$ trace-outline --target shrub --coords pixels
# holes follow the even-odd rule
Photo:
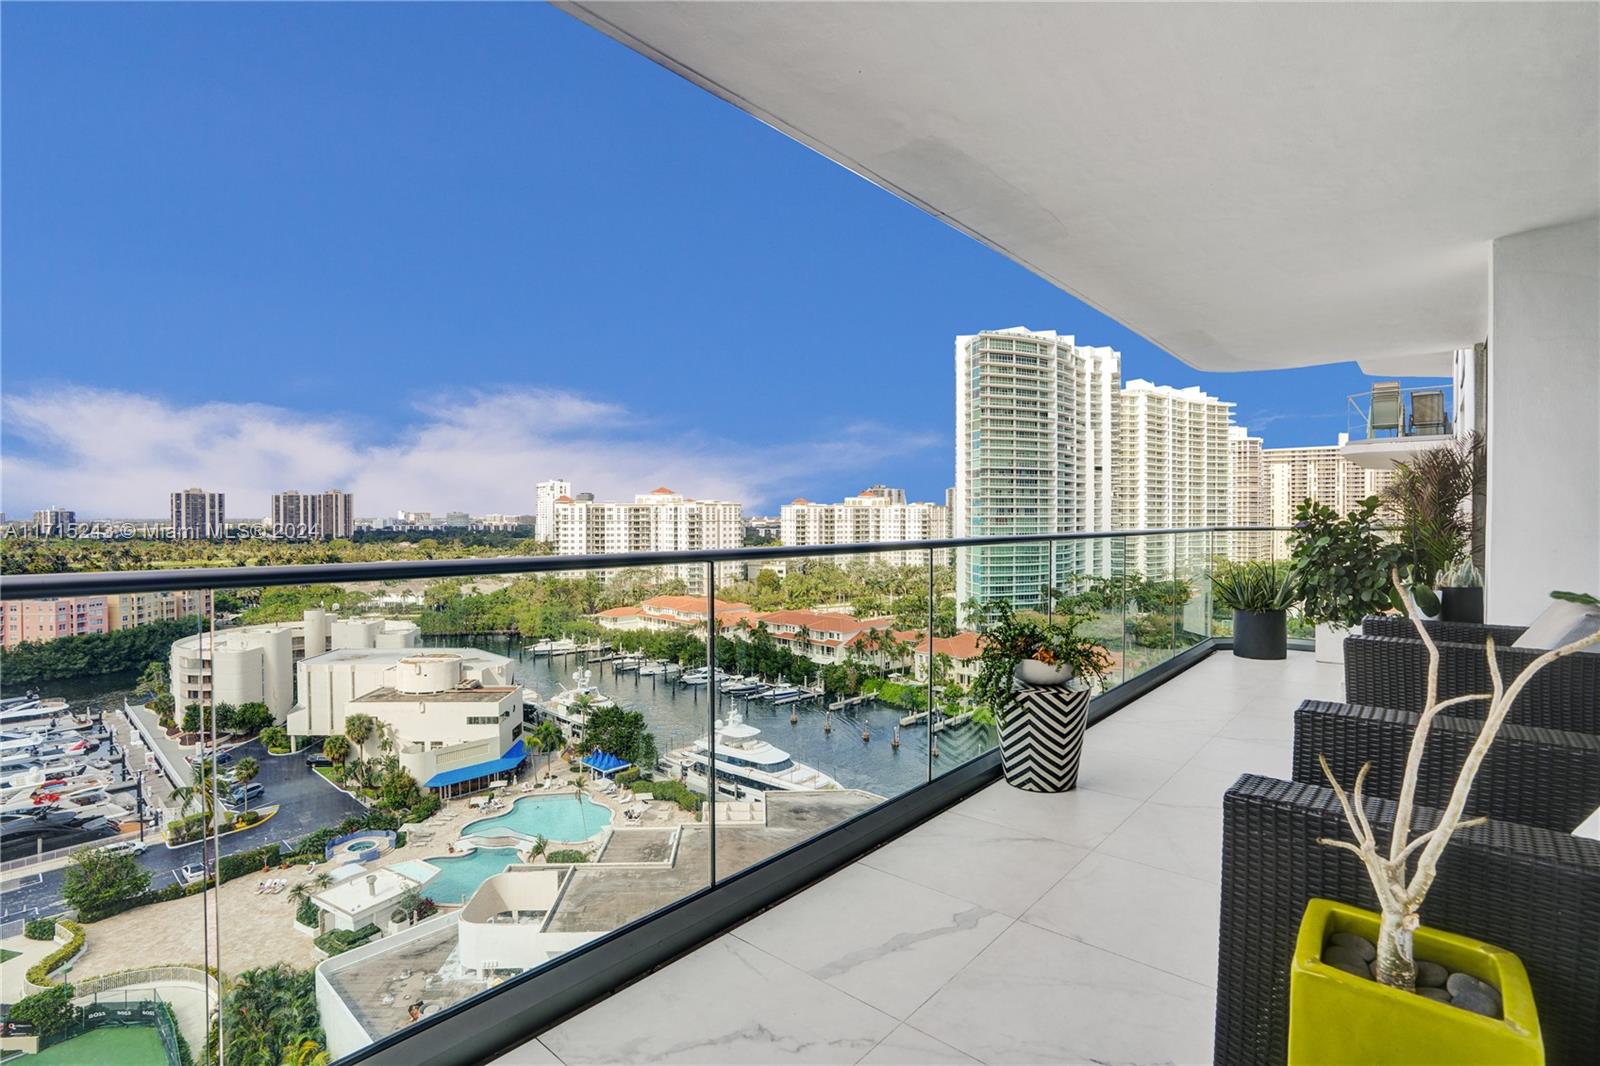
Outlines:
[[[668,800],[678,803],[680,807],[693,813],[698,813],[705,798],[689,789],[680,782],[674,780],[658,781],[647,781],[641,780],[630,783],[629,788],[636,793],[645,793],[653,798]]]
[[[42,918],[27,921],[24,928],[24,934],[27,939],[38,940],[51,940],[55,937],[56,923],[53,918]]]
[[[1184,646],[1191,642],[1191,638],[1180,631],[1172,615],[1142,614],[1134,617],[1129,624],[1129,630],[1135,642],[1145,647],[1166,649]]]
[[[299,903],[296,913],[296,921],[303,926],[312,929],[318,928],[320,921],[320,909],[307,897]]]
[[[636,767],[630,767],[619,771],[613,776],[613,780],[619,785],[629,785],[633,782],[641,779],[641,771]]]
[[[206,819],[204,814],[195,814],[167,823],[167,833],[169,842],[174,845],[180,845],[200,838],[206,827]]]
[[[239,877],[260,871],[265,867],[269,867],[280,862],[282,857],[280,845],[273,843],[248,851],[224,856],[218,865],[218,878],[220,883],[225,883]]]
[[[317,937],[314,942],[316,946],[330,956],[336,955],[360,946],[379,935],[381,931],[377,925],[371,923],[354,931],[334,930]]]
[[[437,813],[442,808],[442,802],[436,794],[429,793],[423,796],[406,814],[403,820],[407,822],[420,823]]]
[[[163,1002],[158,1002],[156,1008],[159,1014],[164,1018],[168,1028],[175,1040],[178,1060],[178,1066],[193,1066],[194,1062],[191,1049],[178,1024],[176,1016],[170,1004]]]
[[[31,1025],[38,1036],[45,1037],[64,1031],[71,1026],[76,1016],[76,1008],[72,1005],[73,991],[71,984],[62,984],[25,997],[10,1007],[9,1020]]]
[[[233,824],[238,828],[244,828],[254,824],[262,820],[263,816],[259,810],[241,811],[236,817]]]
[[[567,863],[571,864],[586,863],[589,859],[584,851],[573,849],[566,849],[549,852],[544,856],[548,863]]]
[[[69,931],[70,937],[67,943],[47,956],[28,970],[26,976],[29,983],[42,987],[51,985],[50,973],[74,957],[84,947],[85,935],[81,924],[63,919],[58,924]]]
[[[261,730],[260,739],[270,752],[277,754],[287,753],[290,749],[290,741],[286,730],[279,726],[269,726]]]

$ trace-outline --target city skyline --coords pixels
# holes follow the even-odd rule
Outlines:
[[[926,499],[948,487],[953,410],[942,369],[950,336],[1023,323],[1122,351],[1125,375],[1220,394],[1268,447],[1329,443],[1345,425],[1345,398],[1369,380],[1352,365],[1237,375],[1200,373],[1009,261],[552,10],[526,7],[466,11],[233,9],[224,20],[147,7],[83,11],[60,5],[11,11],[3,44],[7,80],[6,377],[2,509],[15,515],[61,503],[94,518],[146,514],[173,485],[224,485],[237,514],[265,514],[282,485],[344,485],[372,515],[407,507],[525,512],[531,483],[559,474],[614,498],[660,483],[769,512],[794,495],[834,500],[885,478]],[[592,168],[550,166],[573,152],[594,158]],[[359,139],[343,123],[351,105],[364,116]],[[385,50],[366,47],[374,20],[385,29]],[[861,358],[859,340],[886,345],[883,358]],[[419,83],[417,69],[471,73]],[[295,93],[281,93],[281,70],[295,70]]]

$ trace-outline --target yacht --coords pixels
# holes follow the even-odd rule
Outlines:
[[[643,676],[667,676],[680,670],[676,664],[658,660],[647,660],[638,666],[638,675]]]
[[[775,703],[790,702],[794,699],[799,697],[800,691],[796,686],[785,684],[773,685],[761,698],[772,700]]]
[[[734,708],[726,721],[716,725],[716,774],[719,793],[736,798],[754,796],[770,791],[801,791],[832,790],[842,788],[836,780],[819,770],[793,760],[789,753],[760,738],[760,730],[744,722],[739,712]],[[704,790],[708,751],[706,737],[689,746],[669,752],[663,761],[672,773],[691,789]]]
[[[45,699],[40,697],[34,692],[26,696],[6,698],[0,701],[0,725],[9,726],[17,723],[42,719],[54,719],[69,712],[70,705],[66,700],[58,698]]]
[[[708,684],[710,680],[710,675],[705,667],[697,667],[683,673],[679,679],[682,683],[695,686]],[[718,668],[716,672],[716,679],[718,683],[733,679],[737,676]]]
[[[593,671],[581,670],[572,673],[573,687],[563,689],[542,704],[534,704],[538,712],[556,721],[576,740],[581,740],[584,732],[585,712],[577,705],[580,698],[587,696],[590,711],[618,706],[615,700],[601,692],[592,683]]]
[[[758,678],[747,678],[735,677],[719,685],[720,692],[730,695],[746,695],[760,688],[762,684]]]

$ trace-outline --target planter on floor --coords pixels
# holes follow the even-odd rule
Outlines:
[[[1359,627],[1355,629],[1323,623],[1315,626],[1315,658],[1317,662],[1343,665],[1345,660],[1344,651],[1344,642],[1345,638],[1359,631]]]
[[[1334,901],[1313,898],[1307,905],[1291,964],[1288,1066],[1330,1066],[1353,1063],[1377,1066],[1539,1066],[1546,1061],[1528,974],[1515,954],[1471,938],[1422,927],[1414,933],[1414,956],[1488,983],[1499,992],[1503,1017],[1496,1018],[1381,984],[1321,961],[1331,935],[1349,932],[1375,943],[1380,921],[1378,913]]]
[[[1280,660],[1286,658],[1287,646],[1287,631],[1286,612],[1282,610],[1262,612],[1235,610],[1233,616],[1233,653],[1236,657],[1264,660]]]
[[[1019,686],[1007,707],[998,733],[1005,779],[1012,786],[1032,792],[1065,792],[1076,787],[1090,692],[1087,687],[1074,689],[1053,685],[1049,686]]]
[[[1444,621],[1482,624],[1484,620],[1484,589],[1480,586],[1475,587],[1446,587],[1440,590],[1441,606],[1440,618]]]

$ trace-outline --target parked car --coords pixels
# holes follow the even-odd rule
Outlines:
[[[98,850],[105,854],[116,855],[128,854],[136,856],[142,854],[149,845],[136,839],[120,840],[101,846]]]
[[[314,751],[306,757],[305,762],[307,766],[312,768],[333,766],[333,761],[324,754],[319,751]]]
[[[199,862],[187,863],[178,871],[177,876],[181,883],[186,885],[195,883],[201,880],[204,875],[210,871]]]
[[[203,749],[188,759],[191,764],[210,761],[212,753],[208,750]],[[224,749],[216,753],[216,761],[219,765],[226,764],[232,761],[231,751]]]
[[[252,802],[264,795],[264,786],[254,781],[242,786],[235,785],[228,793],[228,801],[230,806],[236,806],[241,805],[248,801]]]

